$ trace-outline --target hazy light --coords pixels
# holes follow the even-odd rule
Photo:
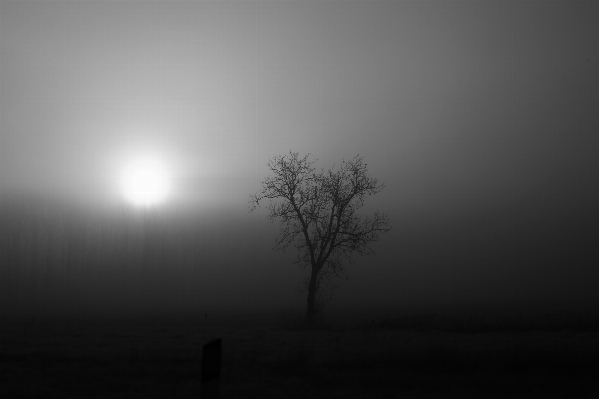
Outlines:
[[[139,158],[128,164],[123,173],[121,179],[121,189],[126,199],[136,206],[151,206],[163,202],[169,193],[170,187],[168,174],[163,164],[157,160],[149,157]]]

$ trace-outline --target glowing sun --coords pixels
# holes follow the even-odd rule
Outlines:
[[[156,159],[148,157],[139,158],[128,164],[124,170],[120,182],[122,191],[127,200],[137,206],[151,206],[162,202],[168,196],[170,188],[168,174],[164,165]]]

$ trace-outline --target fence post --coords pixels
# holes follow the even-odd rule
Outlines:
[[[203,346],[202,356],[201,383],[201,398],[206,399],[206,398],[213,399],[219,397],[219,385],[221,364],[222,340],[219,338],[211,340]]]

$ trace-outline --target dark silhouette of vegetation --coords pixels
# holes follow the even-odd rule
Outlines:
[[[463,317],[458,317],[435,314],[424,314],[404,315],[393,318],[389,317],[359,324],[355,326],[365,330],[395,330],[402,331],[474,334],[479,333],[528,333],[541,331],[546,332],[599,332],[599,316],[588,313],[581,313],[534,315],[518,315],[514,316],[504,315],[491,317],[483,315]]]
[[[335,287],[333,281],[335,277],[347,278],[343,265],[344,260],[351,261],[354,253],[362,255],[374,253],[369,244],[378,240],[381,233],[390,231],[389,218],[384,214],[375,211],[373,218],[357,216],[357,210],[363,206],[365,197],[379,193],[385,186],[367,175],[367,166],[360,155],[348,161],[344,161],[339,169],[317,172],[307,155],[301,159],[298,153],[291,152],[287,155],[275,157],[267,163],[272,174],[262,182],[262,190],[250,197],[250,212],[257,208],[261,200],[267,199],[271,200],[268,206],[270,222],[280,218],[281,226],[280,235],[277,240],[275,250],[284,250],[292,244],[297,251],[297,263],[304,267],[309,265],[311,269],[310,277],[305,281],[305,289],[308,293],[307,301],[306,324],[311,326],[315,316],[331,298],[332,291]]]

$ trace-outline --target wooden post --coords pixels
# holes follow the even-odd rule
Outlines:
[[[222,341],[219,337],[218,339],[213,339],[203,346],[201,378],[201,398],[208,398],[213,399],[219,397],[219,386],[221,363]]]

